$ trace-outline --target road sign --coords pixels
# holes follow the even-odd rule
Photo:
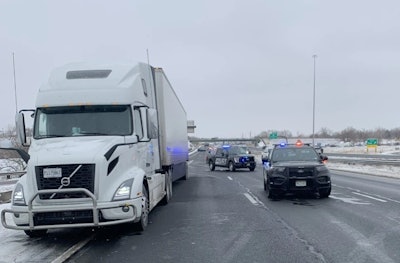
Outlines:
[[[367,140],[367,146],[377,146],[378,142],[378,140],[374,138],[370,138],[368,139]]]
[[[278,136],[277,132],[273,132],[269,134],[269,139],[277,139],[278,137]]]

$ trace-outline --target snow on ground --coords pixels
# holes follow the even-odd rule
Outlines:
[[[381,165],[377,166],[371,165],[349,164],[344,162],[343,163],[331,162],[330,163],[328,159],[327,167],[333,170],[339,170],[362,173],[372,175],[400,178],[400,166]],[[387,155],[394,154],[400,154],[400,146],[379,146],[375,149],[376,148],[368,148],[365,146],[355,146],[353,147],[330,147],[324,148],[324,152],[329,158],[329,153],[340,153],[355,154],[376,155],[383,154]]]

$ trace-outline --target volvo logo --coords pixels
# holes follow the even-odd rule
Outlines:
[[[61,185],[65,187],[69,186],[70,184],[70,178],[68,177],[63,177],[60,182],[61,182]]]

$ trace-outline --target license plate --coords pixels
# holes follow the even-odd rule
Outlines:
[[[303,187],[307,185],[305,180],[297,180],[295,183],[296,187]]]
[[[44,168],[43,171],[43,177],[46,178],[61,178],[62,176],[62,168]]]

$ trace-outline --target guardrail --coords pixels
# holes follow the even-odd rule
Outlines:
[[[0,180],[5,180],[18,178],[25,174],[27,172],[25,171],[21,171],[17,172],[0,172]]]

